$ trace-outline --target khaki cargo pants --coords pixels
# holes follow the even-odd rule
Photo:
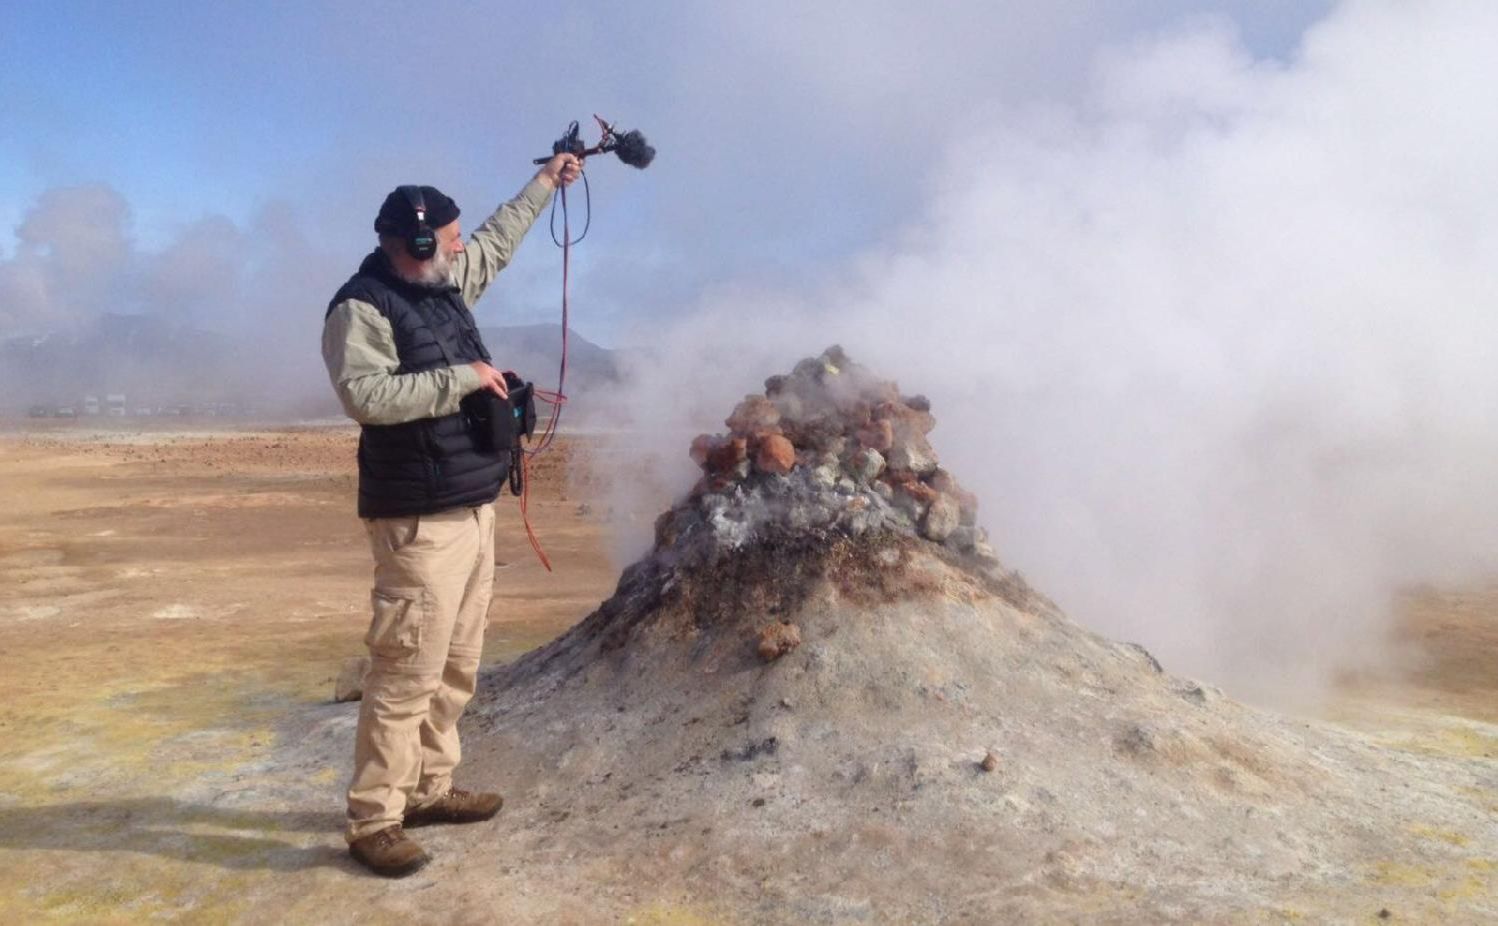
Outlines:
[[[346,837],[351,841],[401,822],[405,811],[441,797],[451,786],[451,774],[461,758],[457,722],[474,691],[494,572],[494,505],[490,504],[412,517],[365,520],[375,563],[371,626],[365,639],[373,665],[365,681],[356,735],[354,772],[348,793]]]

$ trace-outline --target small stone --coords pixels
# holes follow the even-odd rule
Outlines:
[[[931,486],[939,491],[953,496],[957,502],[960,514],[960,523],[965,526],[975,526],[978,504],[976,496],[962,487],[950,473],[943,469],[938,468],[929,476],[928,481]]]
[[[774,474],[787,474],[794,467],[796,459],[795,449],[791,442],[782,435],[775,434],[766,436],[759,441],[754,462],[755,468],[762,472]]]
[[[890,470],[911,472],[920,475],[928,474],[936,470],[939,462],[934,451],[922,436],[893,446],[885,457]]]
[[[803,415],[800,419],[793,422],[784,422],[783,432],[796,446],[818,454],[825,452],[835,444],[842,434],[842,423],[836,416],[822,410],[817,412]]]
[[[733,472],[739,464],[747,458],[747,440],[743,437],[736,436],[721,442],[710,450],[706,459],[706,468],[710,474],[725,474]]]
[[[858,451],[851,457],[850,462],[851,471],[855,477],[865,482],[869,482],[878,477],[885,467],[885,460],[883,456],[877,449],[867,448]]]
[[[960,512],[957,503],[949,494],[939,494],[927,510],[921,525],[922,534],[929,539],[939,543],[945,541],[959,525]]]
[[[724,423],[735,434],[747,436],[756,434],[778,432],[781,414],[775,404],[763,396],[752,395],[745,398],[734,410]]]
[[[892,447],[894,439],[893,426],[888,420],[880,420],[872,423],[869,427],[861,429],[854,436],[862,448],[870,449],[882,452],[887,451]]]
[[[980,538],[977,529],[966,525],[962,525],[953,530],[945,541],[946,545],[959,552],[964,553],[971,553]]]
[[[825,370],[825,361],[820,358],[804,358],[793,367],[792,376],[796,378],[818,380]]]
[[[766,625],[760,632],[757,645],[757,653],[767,662],[774,661],[799,646],[802,642],[799,628],[794,624],[776,621]]]
[[[895,509],[905,514],[912,523],[919,524],[926,513],[927,504],[908,492],[899,491],[894,493],[892,504]]]
[[[892,473],[890,480],[898,494],[908,495],[919,503],[922,509],[936,500],[939,494],[936,490],[914,478],[912,474],[906,472]]]
[[[343,663],[335,683],[334,700],[338,702],[354,701],[362,698],[363,683],[371,667],[371,659],[367,656],[347,658]]]
[[[992,751],[988,751],[979,764],[982,771],[987,772],[994,772],[998,767],[999,763],[999,759]]]
[[[883,401],[873,408],[874,419],[891,421],[897,441],[928,434],[935,428],[935,418],[927,411],[918,411],[901,401]]]

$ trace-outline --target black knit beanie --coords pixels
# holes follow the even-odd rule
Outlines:
[[[374,230],[381,235],[405,235],[414,231],[416,223],[415,211],[407,195],[398,187],[385,198],[374,223]],[[426,224],[433,229],[447,225],[459,217],[460,209],[453,200],[433,186],[420,186],[421,198],[426,210]]]

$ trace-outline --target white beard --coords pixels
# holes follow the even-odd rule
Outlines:
[[[434,289],[446,287],[451,284],[452,259],[449,253],[439,250],[434,256],[421,264],[415,273],[409,273],[396,268],[393,259],[388,263],[399,278],[410,284]]]
[[[416,279],[410,281],[429,287],[441,287],[449,284],[451,277],[452,261],[448,252],[440,250],[429,260],[424,262]]]

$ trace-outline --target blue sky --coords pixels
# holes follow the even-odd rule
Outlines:
[[[662,152],[652,169],[638,175],[614,161],[592,167],[596,223],[578,267],[579,327],[607,342],[638,341],[652,318],[689,310],[704,290],[745,280],[794,280],[879,241],[917,209],[930,190],[935,159],[984,122],[1023,108],[1073,100],[1108,51],[1209,16],[1226,19],[1252,52],[1271,60],[1293,55],[1303,30],[1327,9],[1317,2],[929,3],[592,4],[372,3],[5,2],[0,41],[0,261],[21,249],[14,232],[49,190],[103,183],[128,205],[127,239],[142,254],[173,250],[191,230],[218,216],[251,236],[269,211],[302,234],[328,272],[308,279],[308,292],[268,292],[264,298],[316,304],[369,244],[369,219],[386,190],[401,182],[431,182],[458,198],[471,224],[524,182],[530,156],[542,152],[567,121],[596,111],[646,133]],[[551,318],[556,264],[532,236],[511,273],[507,291],[481,309],[487,323]]]

